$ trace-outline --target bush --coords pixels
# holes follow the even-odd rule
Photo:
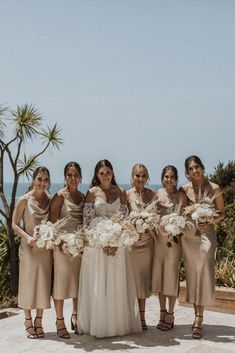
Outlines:
[[[12,299],[14,304],[15,301],[14,297],[11,296],[10,281],[10,266],[9,262],[10,254],[9,239],[7,230],[6,226],[4,226],[1,222],[0,229],[0,271],[1,275],[0,280],[0,305],[2,308],[3,304],[1,303],[10,302],[11,302]],[[16,241],[17,247],[19,247],[20,239],[16,236]]]

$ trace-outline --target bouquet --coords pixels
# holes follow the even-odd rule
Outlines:
[[[68,221],[68,217],[57,221],[58,222],[52,223],[49,221],[44,221],[40,224],[34,227],[33,234],[33,236],[36,242],[36,245],[40,248],[46,247],[48,249],[52,249],[56,246],[58,246],[61,242],[60,236],[63,232],[62,230],[67,223]]]
[[[199,191],[199,196],[197,202],[194,204],[185,208],[185,212],[184,210],[185,215],[189,216],[196,226],[200,223],[205,223],[209,222],[215,217],[218,215],[218,211],[215,209],[214,204],[214,199],[219,195],[217,194],[213,196],[211,197],[210,198],[207,191],[202,194],[200,190]],[[195,235],[200,235],[200,231],[196,231]]]
[[[65,254],[70,255],[74,257],[81,254],[83,250],[84,246],[84,229],[80,228],[74,233],[67,233],[63,228],[68,223],[69,217],[56,221],[54,224],[49,221],[43,222],[34,228],[33,236],[36,241],[36,245],[40,248],[46,247],[47,250],[52,250],[58,247]]]
[[[64,233],[59,236],[60,240],[60,245],[63,252],[65,254],[75,257],[79,255],[82,255],[85,243],[84,236],[84,228],[80,226],[75,233]]]
[[[182,235],[186,225],[186,221],[184,217],[180,215],[176,212],[172,212],[172,213],[162,216],[160,223],[160,225],[163,229],[163,234],[165,234],[167,238],[168,239],[167,244],[168,247],[172,247],[172,241],[173,241],[178,244],[179,240],[178,238]]]
[[[158,202],[159,201],[155,198],[151,203],[147,205],[144,203],[136,200],[135,202],[136,208],[135,210],[131,211],[128,217],[129,222],[134,226],[137,232],[138,233],[142,234],[157,227],[159,222],[160,217],[157,213],[156,211],[156,207]]]
[[[102,218],[98,219],[97,222],[90,227],[85,230],[86,240],[89,246],[98,248],[99,247],[104,248],[108,246],[113,247],[122,247],[120,246],[128,247],[132,246],[139,238],[139,237],[133,225],[129,224],[129,223],[121,214],[117,213],[117,214],[112,216],[110,219]]]

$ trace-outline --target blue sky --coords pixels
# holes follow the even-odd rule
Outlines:
[[[162,168],[168,164],[173,164],[179,169],[180,183],[184,182],[184,159],[194,153],[201,157],[209,174],[218,162],[234,159],[235,103],[234,97],[235,87],[235,25],[234,18],[235,2],[211,0],[192,1],[142,0],[54,0],[22,1],[0,0],[0,38],[1,42],[0,65],[0,103],[13,107],[26,103],[33,103],[43,115],[45,125],[51,125],[56,122],[61,126],[64,143],[60,152],[48,153],[41,158],[41,163],[50,167],[53,181],[63,181],[63,167],[70,160],[77,160],[82,165],[84,182],[90,182],[95,164],[100,159],[107,158],[112,161],[118,182],[129,182],[132,165],[140,161],[148,167],[152,183],[159,183]],[[36,148],[35,144],[25,146],[26,153]],[[10,172],[7,167],[5,180],[10,180]]]

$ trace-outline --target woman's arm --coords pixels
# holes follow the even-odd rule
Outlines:
[[[28,244],[28,245],[32,246],[35,245],[35,241],[34,238],[22,229],[19,224],[22,219],[24,211],[26,207],[27,203],[27,199],[23,198],[20,198],[16,205],[15,209],[13,214],[12,227],[15,233],[19,236],[25,239]]]
[[[49,217],[49,221],[53,223],[55,223],[59,218],[62,206],[63,206],[64,201],[64,197],[61,195],[55,194],[51,202],[50,206]]]

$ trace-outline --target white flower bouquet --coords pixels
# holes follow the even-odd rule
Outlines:
[[[214,217],[218,216],[218,212],[214,206],[214,200],[218,195],[218,194],[211,197],[209,197],[207,192],[204,192],[202,195],[200,189],[199,191],[199,195],[198,199],[195,204],[186,207],[184,211],[185,215],[189,216],[196,226],[200,223],[206,223],[211,221]],[[194,234],[199,235],[201,235],[200,234],[199,230]]]
[[[134,227],[130,224],[120,215],[116,213],[112,218],[108,219],[102,218],[104,219],[99,219],[97,223],[90,227],[85,230],[86,240],[89,246],[98,248],[99,247],[104,248],[108,246],[111,247],[122,247],[120,246],[128,247],[132,246],[139,238],[139,237]]]
[[[56,246],[58,246],[61,242],[60,236],[62,233],[62,228],[67,224],[68,220],[68,218],[64,218],[54,223],[52,223],[49,221],[44,221],[40,224],[34,227],[33,234],[33,236],[36,242],[36,245],[40,248],[46,247],[48,249],[52,249]]]
[[[172,246],[172,241],[173,241],[178,244],[179,240],[179,236],[181,236],[186,226],[186,221],[184,217],[180,215],[176,212],[172,212],[161,217],[160,226],[161,226],[163,230],[163,234],[167,237],[167,246],[170,247]]]
[[[63,253],[69,255],[73,257],[75,257],[79,255],[82,255],[85,243],[84,236],[84,228],[80,226],[75,233],[65,233],[60,235],[60,245]]]
[[[136,200],[135,202],[136,208],[135,210],[131,211],[128,217],[128,221],[134,226],[137,232],[138,233],[142,234],[148,231],[150,231],[158,227],[159,222],[160,218],[159,214],[157,212],[156,205],[157,207],[158,200],[155,198],[151,203],[147,205],[142,202]]]

